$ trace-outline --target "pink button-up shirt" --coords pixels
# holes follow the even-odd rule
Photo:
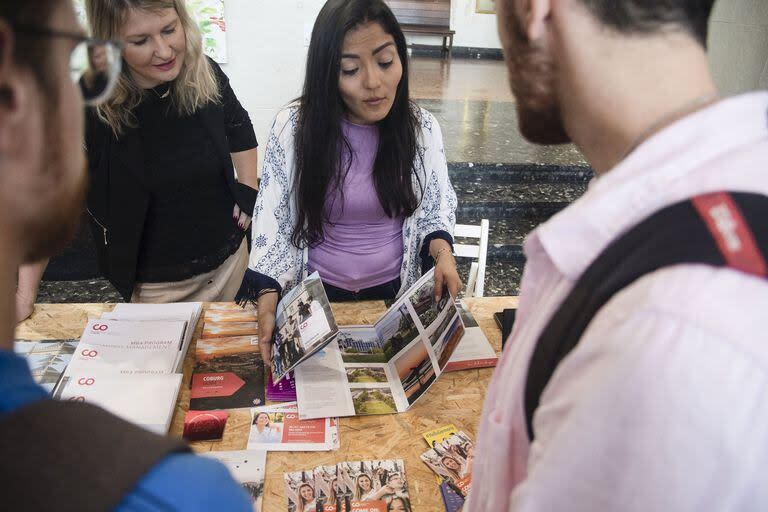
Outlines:
[[[650,138],[610,172],[594,180],[584,196],[534,231],[524,243],[527,258],[516,325],[489,387],[478,439],[468,511],[633,511],[768,510],[768,294],[768,282],[732,270],[696,265],[680,265],[650,273],[617,294],[593,319],[577,347],[562,361],[542,396],[533,422],[537,440],[529,444],[524,421],[524,389],[529,361],[538,336],[581,274],[608,244],[658,209],[698,194],[720,190],[749,191],[768,195],[768,93],[753,93],[725,100],[672,124]]]

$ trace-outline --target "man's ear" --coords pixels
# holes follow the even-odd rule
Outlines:
[[[522,16],[520,18],[523,22],[523,30],[527,37],[528,41],[537,41],[544,37],[546,30],[546,25],[551,13],[551,0],[520,0],[521,12]]]
[[[9,148],[12,143],[11,136],[15,126],[22,116],[22,108],[26,95],[24,88],[13,59],[15,39],[13,30],[5,20],[0,19],[0,155],[4,154]]]

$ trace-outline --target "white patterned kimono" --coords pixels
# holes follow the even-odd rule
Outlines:
[[[278,113],[269,134],[260,187],[253,214],[253,242],[248,271],[237,299],[255,300],[254,292],[263,287],[253,283],[249,286],[244,282],[254,278],[253,272],[272,278],[287,292],[307,276],[308,248],[297,248],[291,242],[291,235],[297,218],[296,203],[292,193],[294,178],[294,137],[297,123],[298,107],[293,104]],[[403,259],[400,274],[402,284],[399,295],[418,280],[421,274],[421,262],[420,251],[425,237],[437,231],[444,231],[453,236],[457,199],[448,176],[446,159],[440,127],[432,114],[415,105],[418,120],[417,156],[414,168],[419,175],[424,192],[419,198],[419,205],[413,214],[405,219],[403,226]],[[414,190],[420,195],[421,188],[414,174]],[[243,293],[245,289],[252,289],[251,293]]]

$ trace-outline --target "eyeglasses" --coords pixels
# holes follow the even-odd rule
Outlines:
[[[13,30],[24,34],[66,38],[78,42],[70,54],[69,71],[73,82],[78,85],[82,93],[85,104],[91,106],[98,105],[109,98],[120,75],[122,63],[121,55],[122,44],[117,41],[96,39],[75,33],[58,31],[39,27],[15,25]]]

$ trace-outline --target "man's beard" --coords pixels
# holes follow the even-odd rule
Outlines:
[[[24,258],[26,262],[35,262],[51,256],[68,245],[77,231],[82,213],[88,181],[87,170],[84,160],[81,167],[76,171],[69,169],[55,169],[56,166],[69,165],[69,161],[62,153],[62,145],[58,135],[52,127],[60,125],[51,121],[46,128],[46,146],[41,164],[42,168],[35,171],[42,174],[55,172],[61,176],[60,182],[56,186],[60,188],[45,196],[54,199],[48,203],[41,205],[41,210],[37,216],[31,220],[25,228]],[[68,176],[73,172],[78,173],[74,180]],[[47,117],[52,121],[53,117]]]
[[[516,100],[519,130],[525,139],[538,144],[560,144],[572,142],[565,130],[555,88],[555,65],[550,56],[543,50],[530,43],[514,13],[510,13],[505,22],[511,48],[505,50],[511,88]]]

